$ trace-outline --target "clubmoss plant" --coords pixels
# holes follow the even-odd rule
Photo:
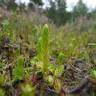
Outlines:
[[[61,65],[64,63],[64,53],[62,52],[60,52],[58,56],[58,64]]]
[[[24,66],[23,68],[24,61],[24,57],[23,56],[19,56],[16,61],[16,65],[13,71],[13,75],[15,80],[21,80],[23,78],[24,74]]]
[[[48,26],[49,25],[45,24],[41,33],[41,36],[38,43],[38,47],[39,57],[40,60],[43,64],[42,69],[43,73],[47,73],[48,71],[49,57],[49,31]]]

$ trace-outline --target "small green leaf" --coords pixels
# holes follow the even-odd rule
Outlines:
[[[95,79],[96,79],[96,70],[92,70],[91,72],[91,76]]]
[[[55,72],[55,76],[59,77],[64,71],[64,66],[63,65],[59,65],[56,69]]]

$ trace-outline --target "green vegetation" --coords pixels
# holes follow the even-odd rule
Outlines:
[[[91,76],[95,79],[96,79],[96,70],[92,70],[91,72]]]
[[[49,31],[48,33],[49,29],[48,31],[48,25],[45,25],[42,31],[39,43],[41,43],[38,45],[41,45],[37,47],[39,47],[39,50],[40,54],[39,52],[40,56],[40,59],[43,64],[43,72],[46,72],[44,73],[48,72],[49,58]]]
[[[13,75],[15,80],[22,80],[24,73],[24,67],[23,69],[24,63],[24,58],[21,56],[19,56],[16,61],[16,65],[13,71]]]
[[[5,94],[3,90],[1,88],[0,90],[0,96],[5,96]]]
[[[95,62],[92,58],[90,58],[91,55],[89,54],[93,54],[94,51],[95,53],[95,46],[94,46],[89,44],[93,44],[95,45],[95,43],[94,39],[95,33],[93,32],[94,35],[92,39],[90,37],[90,32],[85,32],[80,34],[76,32],[67,32],[63,33],[63,31],[66,29],[60,28],[58,29],[56,34],[54,32],[55,28],[54,30],[55,25],[51,25],[46,24],[43,26],[33,27],[34,31],[35,33],[28,33],[27,41],[26,42],[26,38],[21,37],[17,37],[17,35],[20,36],[22,36],[22,34],[19,35],[19,34],[17,31],[14,35],[15,30],[14,28],[15,26],[12,28],[13,25],[11,25],[10,20],[6,20],[8,21],[3,21],[3,29],[1,33],[2,34],[0,38],[1,40],[0,46],[4,48],[0,50],[2,50],[1,52],[1,58],[2,58],[0,62],[1,65],[0,70],[2,71],[3,68],[4,73],[1,73],[0,80],[0,86],[6,85],[8,83],[12,85],[19,86],[20,89],[22,90],[20,94],[23,96],[35,96],[36,92],[40,91],[41,96],[45,94],[46,94],[45,86],[46,88],[48,86],[53,88],[49,90],[55,90],[53,91],[57,93],[55,94],[62,94],[59,92],[61,92],[64,82],[65,75],[64,75],[66,71],[66,63],[69,66],[73,64],[74,65],[76,60],[82,60],[82,62],[86,62],[90,64],[90,66],[96,66],[92,63],[92,59]],[[95,79],[96,76],[94,68],[90,67],[88,67],[89,65],[87,65],[87,67],[92,69],[89,69],[94,71],[91,71],[91,77]],[[1,96],[4,96],[2,95],[6,94],[6,90],[2,89],[2,86],[1,88]],[[35,38],[31,40],[31,37],[29,40],[29,34],[34,34]],[[39,80],[44,80],[42,85],[41,87],[37,84],[40,84],[41,81]],[[5,58],[2,57],[2,56],[6,56],[10,57],[9,59]],[[36,51],[35,54],[34,56],[34,47]],[[4,40],[8,40],[8,42],[3,42]],[[44,84],[45,81],[47,83],[47,86]],[[57,37],[51,36],[55,34],[56,36]],[[32,54],[32,57],[30,57],[30,54]],[[38,87],[40,87],[40,90],[38,90]],[[25,32],[23,35],[23,36],[26,34]],[[15,37],[17,41],[14,40]],[[15,85],[15,82],[19,82],[17,83]],[[5,38],[7,35],[7,39]],[[29,41],[30,43],[28,43],[28,39]],[[90,42],[94,42],[94,43],[90,43]],[[7,69],[8,70],[10,71],[7,72]],[[31,45],[35,44],[34,45],[34,46]],[[64,35],[64,39],[63,37]],[[73,61],[72,59],[73,57]]]
[[[23,90],[22,95],[23,96],[34,96],[35,94],[35,88],[31,86],[28,84],[24,85],[26,86],[22,86],[22,92]]]
[[[5,12],[4,17],[0,15],[0,96],[64,96],[67,94],[68,96],[73,95],[72,91],[82,85],[83,79],[85,80],[84,88],[80,89],[80,92],[75,92],[77,96],[93,96],[92,94],[96,95],[96,25],[95,20],[96,22],[96,16],[95,9],[91,11],[87,8],[86,4],[84,4],[82,0],[79,0],[76,6],[74,6],[73,10],[69,12],[66,8],[66,0],[48,0],[50,5],[48,8],[42,9],[43,4],[43,0],[30,0],[28,6],[20,2],[18,4],[13,0],[0,0],[1,9]]]

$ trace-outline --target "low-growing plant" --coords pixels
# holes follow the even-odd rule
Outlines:
[[[3,91],[0,87],[0,96],[5,96],[5,94],[4,89]]]
[[[16,65],[13,71],[13,75],[15,80],[21,80],[23,78],[24,74],[24,57],[23,56],[19,56],[16,61]]]
[[[1,31],[2,37],[4,35],[9,37],[11,41],[12,40],[13,41],[15,37],[14,34],[12,27],[7,19],[5,19],[4,21],[3,19],[2,26],[2,33]]]
[[[63,52],[60,52],[58,56],[58,64],[62,65],[64,62],[65,57]]]
[[[93,79],[96,79],[96,70],[94,70],[96,69],[92,70],[90,74]]]
[[[57,78],[61,76],[64,71],[64,65],[61,65],[57,64],[59,65],[50,64],[49,67],[48,67],[50,72],[52,72],[53,76]]]
[[[38,45],[38,49],[39,55],[38,56],[39,60],[43,63],[43,70],[42,68],[43,73],[47,73],[48,72],[49,58],[49,31],[48,26],[49,25],[45,24],[42,30],[41,35],[39,39]]]
[[[53,75],[50,75],[46,77],[46,79],[48,82],[49,86],[54,87],[54,88],[56,92],[60,92],[60,91],[62,87],[62,82],[59,78],[62,74],[64,71],[64,65],[57,65],[57,66],[53,64],[50,64],[49,69],[50,73],[51,71]]]
[[[35,87],[34,87],[29,84],[26,84],[20,87],[22,87],[22,95],[20,96],[35,96]]]
[[[0,74],[0,86],[2,86],[6,81],[6,79],[4,75],[2,74]],[[1,96],[1,95],[0,94],[0,96]]]

